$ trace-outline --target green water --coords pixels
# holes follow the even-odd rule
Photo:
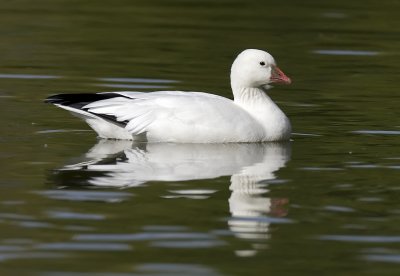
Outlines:
[[[399,1],[70,1],[3,1],[0,5],[0,191],[0,275],[270,275],[400,275],[400,151],[399,67],[400,30]],[[277,144],[200,145],[152,145],[97,140],[95,134],[83,123],[66,112],[41,102],[48,95],[63,92],[68,93],[132,90],[148,91],[165,89],[207,91],[230,98],[229,69],[235,56],[246,47],[268,50],[276,59],[280,67],[294,81],[291,86],[277,87],[269,92],[291,120],[294,131],[291,143]]]

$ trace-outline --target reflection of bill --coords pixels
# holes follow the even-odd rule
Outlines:
[[[76,171],[93,172],[86,180],[86,185],[92,185],[108,187],[131,187],[140,185],[148,181],[178,181],[200,179],[210,179],[222,176],[231,175],[229,206],[231,216],[228,221],[229,226],[234,235],[240,238],[253,240],[268,239],[270,222],[284,222],[284,219],[278,219],[286,215],[286,209],[287,199],[272,199],[265,196],[268,191],[268,182],[276,179],[275,172],[282,168],[290,158],[290,143],[226,144],[173,144],[169,143],[145,144],[134,144],[130,141],[120,141],[100,140],[80,161],[63,167],[57,172]],[[238,255],[254,255],[257,251],[252,249],[245,252],[237,252]],[[255,249],[258,244],[254,244]]]

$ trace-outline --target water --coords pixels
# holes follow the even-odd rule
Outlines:
[[[399,217],[400,129],[398,101],[399,39],[398,1],[262,1],[112,1],[3,1],[0,10],[0,109],[0,155],[1,165],[0,188],[0,275],[268,275],[398,275],[400,270],[400,246]],[[138,144],[98,140],[86,125],[64,111],[41,102],[48,95],[59,93],[135,90],[149,91],[163,89],[208,91],[230,97],[228,73],[233,57],[244,48],[265,48],[274,55],[283,71],[294,80],[292,85],[273,89],[269,92],[291,119],[294,129],[293,140],[288,143],[213,145]]]

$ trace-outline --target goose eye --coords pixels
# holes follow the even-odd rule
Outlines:
[[[265,61],[264,63],[263,61],[259,63],[262,67],[263,66],[265,65]]]

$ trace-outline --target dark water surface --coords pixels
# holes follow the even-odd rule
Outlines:
[[[0,275],[71,275],[400,275],[400,163],[399,54],[400,44],[399,1],[83,1],[2,1],[0,8],[0,169]],[[292,120],[294,135],[290,143],[210,145],[134,144],[127,141],[102,141],[83,123],[64,111],[42,103],[46,96],[61,92],[88,92],[134,90],[148,91],[169,89],[207,91],[230,97],[229,68],[236,54],[246,48],[266,49],[274,55],[280,66],[294,81],[292,85],[273,89],[270,93]]]

